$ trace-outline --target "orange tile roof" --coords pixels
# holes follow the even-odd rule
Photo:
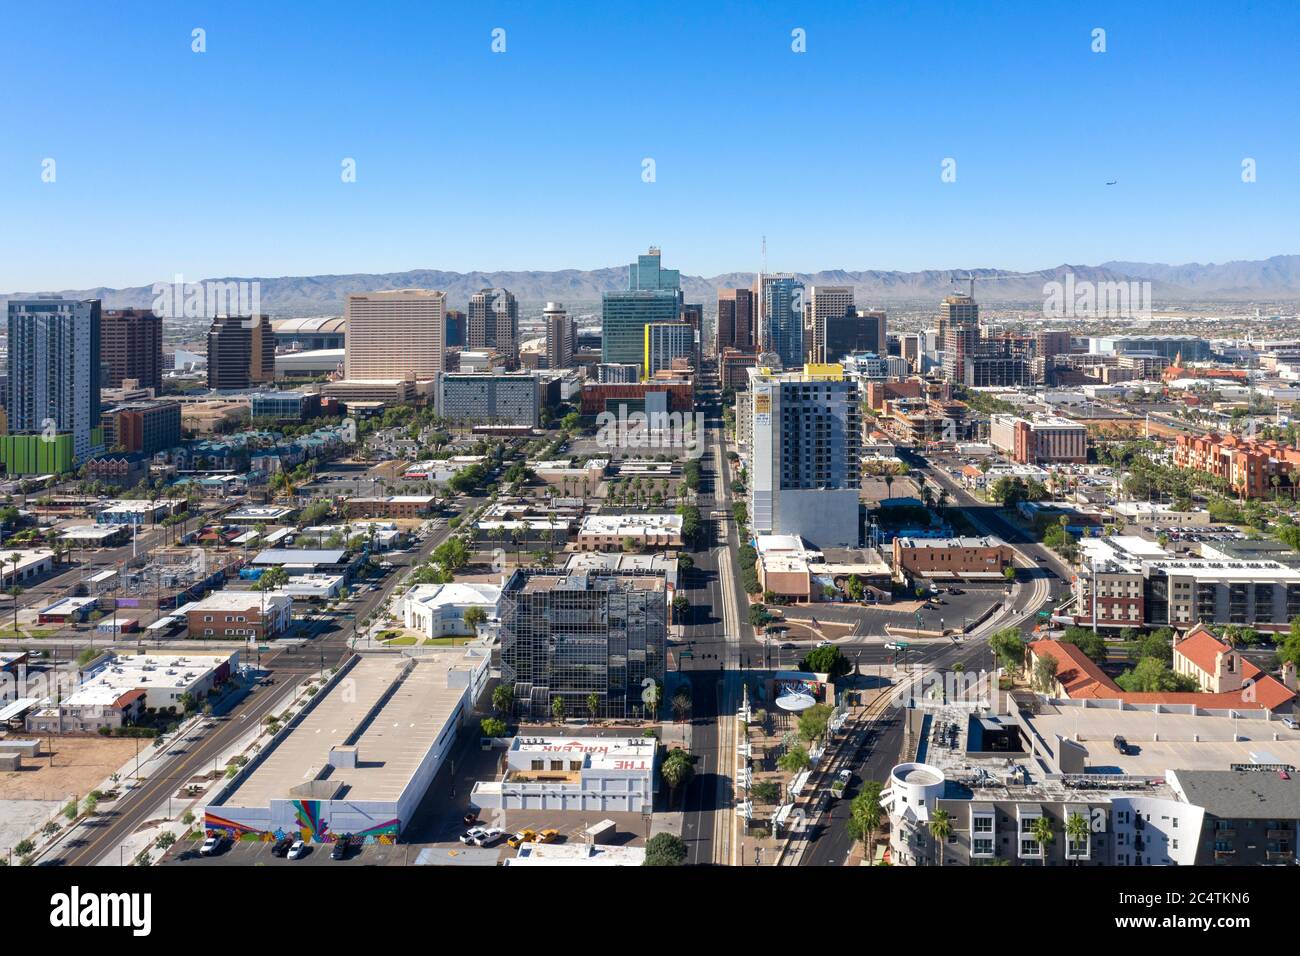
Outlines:
[[[1252,664],[1243,661],[1243,678],[1255,682],[1246,690],[1221,693],[1191,692],[1128,692],[1123,690],[1075,645],[1051,640],[1038,640],[1027,645],[1032,655],[1054,657],[1058,663],[1057,679],[1068,698],[1075,699],[1119,699],[1131,704],[1193,704],[1199,707],[1215,709],[1255,709],[1276,710],[1297,696],[1282,683]]]

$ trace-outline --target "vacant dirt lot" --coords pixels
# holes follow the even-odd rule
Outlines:
[[[111,773],[116,772],[136,754],[136,743],[133,739],[107,738],[62,738],[56,736],[42,739],[40,756],[23,760],[23,769],[17,772],[0,772],[0,799],[17,800],[66,800],[71,795],[83,796],[100,785]],[[153,742],[146,739],[140,741],[142,752],[147,753]]]

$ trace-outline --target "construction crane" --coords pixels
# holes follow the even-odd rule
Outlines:
[[[1052,274],[1044,270],[1028,273],[1000,273],[976,276],[972,271],[967,271],[967,279],[969,283],[969,297],[974,299],[974,285],[976,280],[985,281],[996,281],[1004,279],[1039,278],[1048,277]]]

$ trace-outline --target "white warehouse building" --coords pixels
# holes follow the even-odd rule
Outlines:
[[[471,794],[471,806],[483,809],[519,809],[646,812],[653,806],[655,756],[657,747],[656,738],[625,738],[515,737],[508,751],[506,772],[500,780],[476,783]]]

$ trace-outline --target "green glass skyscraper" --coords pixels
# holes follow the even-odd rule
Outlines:
[[[644,331],[647,324],[654,322],[676,322],[680,320],[683,299],[679,271],[662,269],[660,249],[651,246],[649,252],[630,265],[628,291],[604,293],[602,308],[602,362],[642,365],[644,360]]]

